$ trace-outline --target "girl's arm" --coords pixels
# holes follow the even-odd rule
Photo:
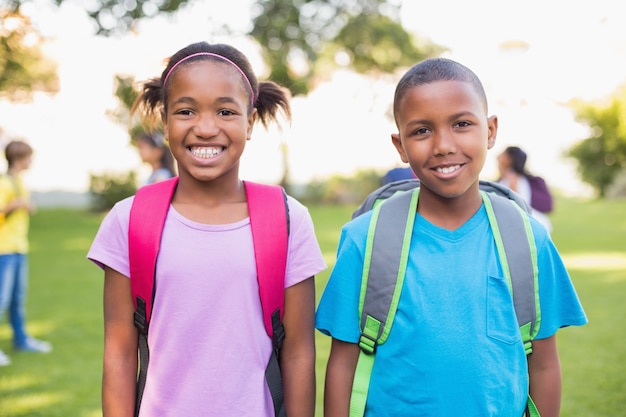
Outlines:
[[[113,416],[118,417],[128,416],[133,417],[134,413],[137,372],[138,368],[138,333],[133,321],[134,307],[132,300],[129,278],[105,266],[104,301],[104,349],[102,395],[102,403],[103,417]]]
[[[528,364],[530,384],[530,395],[536,405],[541,417],[559,417],[561,398],[561,372],[556,340],[556,334],[548,338],[533,341],[533,351],[528,357]]]
[[[281,371],[283,382],[286,412],[289,417],[313,417],[315,410],[316,382],[315,373],[315,350],[314,327],[315,301],[315,290],[314,279],[311,277],[286,289],[285,296],[285,310],[283,318],[283,323],[285,331],[285,337],[280,355]]]
[[[351,394],[355,371],[360,351],[360,349],[357,344],[344,342],[333,338],[326,373],[324,397],[324,417],[348,417],[349,413]]]

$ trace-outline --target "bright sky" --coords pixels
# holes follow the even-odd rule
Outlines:
[[[626,81],[626,33],[619,1],[574,2],[565,0],[514,2],[495,0],[475,0],[405,1],[402,13],[402,22],[408,30],[450,49],[445,56],[459,61],[474,70],[484,83],[490,103],[490,112],[499,116],[498,142],[483,172],[485,179],[495,178],[495,157],[506,146],[519,145],[529,153],[529,169],[544,176],[555,186],[573,192],[582,191],[571,162],[562,158],[562,153],[576,141],[587,136],[587,130],[575,122],[571,110],[562,104],[575,97],[590,100],[605,97]],[[60,9],[49,6],[50,0],[37,0],[38,6],[31,13],[33,20],[52,39],[48,52],[58,63],[62,90],[54,97],[38,94],[34,103],[18,105],[0,101],[0,123],[7,137],[23,137],[34,146],[36,155],[26,179],[33,190],[87,191],[90,173],[139,169],[140,175],[147,174],[134,149],[129,145],[126,130],[108,118],[105,113],[117,106],[113,95],[113,74],[133,74],[139,81],[161,73],[163,59],[189,43],[201,40],[231,43],[249,56],[262,80],[265,70],[257,48],[241,34],[248,30],[251,0],[233,0],[229,2],[201,1],[179,13],[171,21],[161,18],[142,23],[139,34],[129,34],[120,39],[109,39],[93,36],[90,24],[78,2]],[[290,149],[290,170],[294,181],[303,182],[332,173],[349,173],[358,168],[388,168],[400,163],[388,137],[396,128],[385,115],[392,99],[396,79],[371,80],[346,72],[338,72],[330,82],[320,84],[308,97],[293,99],[294,121],[282,132],[265,132],[259,125],[242,161],[242,178],[276,182],[281,172],[280,143],[285,140]],[[511,52],[500,48],[503,42],[524,40],[530,48]],[[241,35],[217,36],[209,29],[225,23]]]

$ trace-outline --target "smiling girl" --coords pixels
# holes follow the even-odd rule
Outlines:
[[[154,305],[149,335],[150,361],[139,416],[274,416],[274,407],[265,379],[265,370],[273,347],[263,325],[246,192],[239,174],[240,159],[256,122],[276,122],[279,111],[290,117],[290,107],[286,91],[272,82],[258,82],[245,55],[231,46],[201,42],[188,46],[175,53],[160,76],[147,81],[134,109],[143,111],[145,116],[160,116],[168,143],[177,164],[179,178],[166,219],[157,265]],[[136,395],[138,334],[133,322],[134,309],[129,279],[128,236],[129,213],[133,196],[118,203],[105,218],[87,257],[105,270],[104,313],[105,335],[103,385],[103,416],[133,416]],[[290,229],[285,280],[284,341],[280,357],[286,411],[290,417],[313,416],[315,403],[314,276],[325,268],[308,209],[287,195]]]

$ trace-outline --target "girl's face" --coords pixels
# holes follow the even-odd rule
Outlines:
[[[455,81],[439,81],[410,88],[401,99],[396,116],[399,133],[392,135],[392,140],[403,161],[409,164],[426,189],[441,197],[454,198],[463,195],[470,189],[478,190],[479,175],[484,165],[487,152],[495,144],[497,121],[495,116],[488,119],[483,101],[470,83]]]
[[[180,178],[191,177],[199,181],[209,181],[224,177],[233,177],[238,180],[239,161],[248,139],[249,141],[257,110],[248,115],[249,97],[245,89],[241,74],[227,63],[209,60],[186,63],[174,72],[168,81],[168,97],[167,110],[161,115],[171,150],[178,163]]]

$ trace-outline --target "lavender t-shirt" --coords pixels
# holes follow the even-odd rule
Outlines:
[[[273,416],[273,406],[264,373],[271,350],[271,343],[265,331],[261,309],[249,218],[232,224],[208,225],[189,221],[171,206],[166,219],[157,267],[156,291],[149,335],[150,365],[142,403],[140,416],[183,416],[210,415],[250,417]],[[289,196],[290,232],[285,286],[289,287],[324,270],[326,266],[314,233],[313,223],[306,207]],[[132,201],[132,196],[118,203],[104,219],[86,257],[100,266],[105,265],[129,277],[127,228]]]

